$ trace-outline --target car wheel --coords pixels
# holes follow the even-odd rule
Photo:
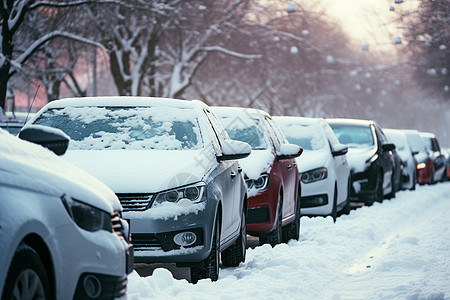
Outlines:
[[[382,203],[384,198],[383,183],[383,176],[381,172],[380,172],[377,177],[376,190],[375,194],[375,198],[374,200],[381,203],[381,201]]]
[[[220,219],[218,216],[216,219],[213,238],[211,251],[207,258],[202,262],[201,262],[200,266],[191,267],[191,282],[195,284],[201,279],[209,278],[213,281],[217,281],[219,274],[219,265],[220,257],[219,259],[220,239]]]
[[[349,177],[348,182],[347,193],[347,197],[345,205],[343,209],[343,213],[349,215],[351,210],[350,201],[351,185],[351,181]]]
[[[24,245],[17,250],[12,261],[8,272],[2,299],[51,299],[51,291],[48,277],[44,266],[37,252],[31,247]]]
[[[333,200],[333,205],[331,214],[330,214],[333,219],[334,224],[335,223],[337,219],[337,188],[335,185]]]
[[[247,244],[246,221],[246,214],[244,209],[242,213],[240,234],[237,240],[228,248],[221,253],[221,257],[223,266],[230,267],[237,267],[240,263],[245,261]]]
[[[273,247],[278,244],[282,243],[282,199],[280,194],[278,205],[277,213],[277,217],[275,221],[275,228],[271,231],[267,233],[261,234],[260,238],[259,239],[259,244],[261,245],[265,244],[269,244]]]
[[[283,242],[287,243],[291,239],[295,240],[299,240],[300,234],[300,227],[301,213],[301,209],[300,196],[298,196],[294,221],[293,221],[289,224],[283,228]]]

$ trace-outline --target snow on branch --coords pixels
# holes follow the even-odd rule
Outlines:
[[[68,32],[62,31],[54,31],[43,36],[34,42],[24,53],[14,60],[15,66],[22,65],[26,61],[44,44],[50,40],[56,37],[63,37],[67,38],[87,44],[101,48],[104,47],[99,43],[94,41]],[[11,70],[11,75],[15,73],[16,70]]]
[[[239,58],[250,59],[258,59],[264,57],[260,54],[245,54],[241,53],[226,49],[222,47],[218,46],[210,46],[208,47],[202,47],[201,50],[206,51],[215,51],[219,52],[232,56]]]

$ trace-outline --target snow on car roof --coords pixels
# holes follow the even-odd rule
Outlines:
[[[376,121],[370,120],[357,119],[343,118],[328,118],[325,120],[329,123],[336,124],[356,125],[370,126],[369,125],[374,123]]]
[[[0,171],[6,172],[11,176],[1,176],[1,181],[11,185],[38,191],[44,193],[55,193],[61,196],[65,194],[78,200],[97,207],[110,213],[114,210],[121,210],[120,203],[115,195],[108,187],[92,176],[66,161],[49,150],[40,146],[20,139],[8,133],[7,131],[0,129]]]
[[[238,115],[241,116],[260,119],[264,117],[265,116],[270,117],[270,115],[266,112],[262,110],[253,108],[234,107],[218,106],[214,106],[212,107],[211,107],[214,113],[223,117],[227,116],[232,117],[234,117]]]
[[[294,123],[300,125],[307,125],[318,124],[325,121],[325,119],[321,118],[300,117],[297,116],[273,116],[272,118],[278,122],[283,123]]]

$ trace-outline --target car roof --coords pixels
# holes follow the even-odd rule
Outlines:
[[[420,136],[425,137],[432,138],[436,138],[436,135],[434,133],[426,132],[419,132]]]
[[[329,123],[335,124],[352,125],[359,125],[368,126],[375,123],[375,121],[371,120],[356,119],[346,118],[326,118],[328,119],[324,119]]]
[[[288,123],[292,122],[292,124],[308,125],[319,124],[325,122],[325,119],[321,118],[302,117],[296,116],[275,116],[271,117],[276,121],[280,121],[285,124]]]
[[[185,100],[168,98],[156,97],[125,96],[100,96],[98,97],[90,97],[68,98],[53,101],[47,104],[44,108],[61,108],[68,107],[91,106],[129,107],[140,106],[164,107],[185,108],[200,108],[202,109],[208,106],[199,100]]]
[[[238,116],[236,115],[243,116],[247,116],[258,118],[262,118],[266,116],[271,118],[270,114],[260,109],[252,108],[237,107],[219,106],[212,106],[211,108],[214,113],[220,116]]]

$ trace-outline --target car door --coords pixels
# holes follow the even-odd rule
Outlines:
[[[216,173],[215,184],[220,187],[220,191],[222,194],[222,204],[223,208],[222,215],[222,228],[221,239],[226,240],[240,229],[241,211],[241,188],[240,186],[241,182],[238,162],[234,160],[227,160],[218,162],[218,170]],[[204,112],[211,126],[211,130],[215,140],[219,148],[217,149],[218,155],[221,155],[221,145],[224,140],[229,139],[227,134],[214,115],[206,108]]]
[[[378,154],[380,158],[380,164],[384,172],[383,185],[384,192],[385,194],[392,191],[394,183],[392,182],[393,176],[392,176],[395,163],[392,151],[383,151],[383,143],[389,142],[379,126],[374,122],[374,128],[376,136],[378,147]]]
[[[348,190],[349,170],[346,155],[340,155],[338,156],[332,156],[334,169],[335,169],[337,183],[338,189],[338,198],[337,203],[338,201],[338,205],[347,199]],[[331,152],[334,150],[336,145],[340,144],[336,136],[331,128],[328,124],[323,124],[323,129],[325,133],[330,144]]]
[[[297,192],[298,170],[296,166],[296,162],[294,158],[290,159],[286,159],[277,161],[280,167],[280,172],[282,173],[283,183],[283,208],[282,212],[283,218],[288,217],[295,213],[295,208]],[[281,144],[287,143],[283,135],[274,122],[270,117],[266,116],[264,121],[267,123],[274,145],[276,154],[280,149]]]

